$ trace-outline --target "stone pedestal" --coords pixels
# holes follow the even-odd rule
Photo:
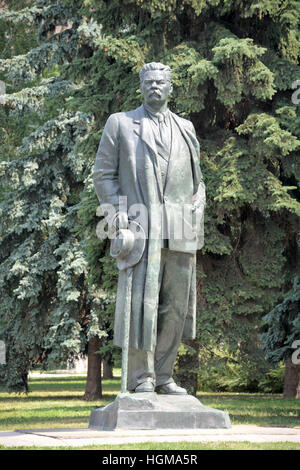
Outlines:
[[[192,429],[202,429],[231,428],[230,419],[228,413],[204,406],[198,399],[190,395],[161,395],[154,393],[137,393],[133,394],[119,394],[114,401],[105,407],[97,408],[91,412],[89,427],[91,429],[103,430],[126,429]]]

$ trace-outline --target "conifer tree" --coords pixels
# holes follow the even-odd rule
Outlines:
[[[261,335],[267,358],[272,364],[277,364],[283,359],[286,364],[286,371],[284,387],[284,398],[300,398],[300,279],[297,275],[294,280],[293,288],[284,299],[282,303],[278,304],[274,309],[263,318],[266,326],[266,332]]]
[[[71,8],[48,2],[42,2],[22,10],[10,12],[6,8],[2,13],[2,22],[11,23],[17,28],[20,22],[27,24],[31,32],[35,23],[40,24],[38,42],[24,54],[2,59],[0,65],[6,80],[13,92],[1,96],[2,120],[7,119],[11,126],[21,123],[23,131],[18,139],[9,147],[4,139],[1,143],[3,154],[7,148],[8,154],[1,166],[2,182],[6,194],[0,208],[2,217],[0,246],[2,259],[0,277],[2,303],[1,316],[1,336],[6,340],[7,364],[2,367],[1,376],[7,387],[12,390],[27,390],[27,376],[29,367],[40,362],[49,367],[57,365],[71,356],[86,352],[88,342],[98,342],[107,334],[100,327],[96,310],[106,299],[89,292],[87,285],[87,268],[83,247],[84,239],[79,239],[75,232],[79,201],[86,177],[90,175],[90,164],[83,151],[89,130],[93,125],[93,115],[68,109],[65,102],[81,87],[59,75],[59,64],[67,62],[78,45],[71,42],[78,33],[77,28],[70,30],[69,23],[78,21]],[[88,382],[87,399],[101,397],[100,368]],[[51,30],[54,36],[48,41]]]

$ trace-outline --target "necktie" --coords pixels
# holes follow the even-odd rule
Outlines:
[[[167,150],[169,149],[169,135],[167,126],[166,122],[165,117],[163,114],[159,113],[158,116],[159,127],[161,142],[163,147]]]

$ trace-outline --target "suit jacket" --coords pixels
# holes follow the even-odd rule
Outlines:
[[[175,176],[180,158],[175,151],[171,152],[165,188],[162,185],[155,141],[149,120],[142,105],[134,111],[117,113],[110,116],[104,129],[97,154],[94,172],[94,183],[100,203],[113,206],[116,210],[120,210],[120,196],[126,196],[128,214],[136,218],[136,207],[146,207],[148,212],[137,219],[142,224],[147,236],[146,247],[142,260],[134,269],[133,278],[133,290],[131,314],[130,346],[139,349],[153,350],[156,336],[156,319],[158,303],[158,279],[160,260],[162,217],[162,205],[169,221],[174,222],[184,216],[190,222],[193,216],[193,205],[197,206],[200,223],[197,233],[194,226],[194,235],[191,239],[191,231],[187,229],[188,237],[185,237],[185,230],[181,238],[172,237],[169,241],[169,249],[190,253],[194,253],[203,246],[203,218],[205,202],[205,189],[200,168],[199,146],[192,123],[170,112],[170,117],[173,125],[177,126],[190,151],[191,177],[189,181],[176,181]],[[123,304],[126,273],[121,271],[119,275],[114,334],[115,344],[122,346],[123,316]],[[191,338],[195,337],[196,291],[196,280],[194,272],[183,338]],[[182,304],[186,304],[185,298]]]

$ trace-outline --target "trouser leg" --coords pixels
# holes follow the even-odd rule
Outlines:
[[[191,280],[193,255],[173,251],[166,249],[162,249],[159,279],[160,288],[157,327],[157,340],[156,347],[154,352],[129,348],[128,367],[128,389],[133,390],[140,384],[146,381],[150,381],[154,384],[159,385],[166,384],[172,382],[173,369],[178,349],[181,341],[187,309]]]
[[[147,381],[151,382],[155,385],[154,359],[154,352],[129,348],[128,363],[128,390],[133,391],[138,385]]]
[[[164,266],[162,271],[158,313],[157,334],[157,342],[155,352],[154,362],[156,381],[156,386],[173,382],[172,378],[174,365],[181,340],[187,313],[192,271],[192,263],[194,255],[167,250],[162,250],[165,254]]]

